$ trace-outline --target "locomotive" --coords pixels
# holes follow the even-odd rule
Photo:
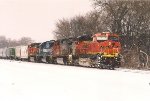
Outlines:
[[[84,65],[93,67],[104,68],[114,69],[114,67],[119,67],[120,65],[120,60],[121,60],[120,56],[120,52],[121,46],[119,40],[119,38],[117,34],[112,34],[108,32],[98,33],[91,36],[89,34],[87,37],[87,35],[79,37],[79,42],[78,40],[76,45],[75,52],[75,57],[77,57],[79,64],[84,66]]]
[[[31,62],[29,61],[35,62],[36,60],[37,54],[39,51],[39,45],[42,43],[32,43],[28,45],[28,61]]]
[[[104,68],[114,69],[115,67],[119,67],[121,58],[120,57],[120,52],[121,46],[119,40],[119,36],[116,34],[112,34],[108,32],[104,32],[106,33],[99,33],[92,35],[83,35],[78,37],[74,39],[73,38],[69,39],[65,39],[56,41],[54,44],[53,50],[56,50],[52,52],[54,59],[58,62],[56,63],[71,65],[78,65],[91,67]]]
[[[69,65],[73,64],[72,63],[71,59],[69,58],[72,53],[72,45],[73,41],[72,38],[68,38],[70,39],[63,39],[55,41],[53,47],[52,46],[53,50],[52,48],[53,52],[52,50],[52,55],[54,62],[55,63]]]
[[[0,49],[0,57],[3,58],[12,58],[16,59],[32,61],[37,62],[42,62],[56,64],[72,65],[79,66],[77,65],[89,67],[104,68],[113,69],[117,67],[120,67],[121,63],[120,50],[121,52],[121,45],[119,41],[119,36],[116,34],[115,34],[108,32],[102,32],[104,33],[99,33],[92,35],[83,35],[76,38],[69,38],[56,40],[52,40],[41,43],[32,43],[26,46],[19,46],[15,47],[7,48]]]
[[[42,62],[49,63],[53,63],[52,60],[53,62],[52,57],[52,47],[54,43],[54,40],[52,40],[44,42],[39,45],[38,51],[36,55],[36,62]]]

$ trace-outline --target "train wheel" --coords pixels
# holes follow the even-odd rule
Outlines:
[[[74,67],[75,66],[79,66],[79,59],[74,59],[73,62]]]
[[[110,66],[109,68],[110,70],[114,70],[114,66]]]
[[[36,62],[41,63],[42,62],[40,57],[36,57]]]
[[[48,63],[50,63],[49,57],[46,57],[46,63],[50,64]]]
[[[114,68],[115,70],[114,65],[108,65],[108,69],[110,70],[114,70]]]
[[[50,64],[54,63],[53,62],[51,57],[46,57],[46,62]]]
[[[28,57],[28,62],[32,62],[31,61],[30,59],[32,58]]]
[[[33,61],[36,62],[36,57],[34,55],[33,59],[34,57]]]

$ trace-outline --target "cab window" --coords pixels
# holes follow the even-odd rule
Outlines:
[[[114,36],[110,36],[109,35],[108,40],[117,41],[118,42],[119,41],[118,37]]]
[[[98,42],[103,42],[109,39],[108,38],[107,36],[98,36],[97,39]]]

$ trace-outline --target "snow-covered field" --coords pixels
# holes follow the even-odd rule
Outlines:
[[[129,70],[125,69],[111,70],[105,70],[89,68],[77,67],[57,65],[47,64],[33,63],[14,61],[4,60],[0,60],[0,101],[150,101],[150,71]]]

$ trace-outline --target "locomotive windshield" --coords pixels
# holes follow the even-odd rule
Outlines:
[[[109,35],[108,40],[116,41],[119,41],[118,37],[114,36],[110,36]]]
[[[40,45],[41,50],[42,49],[48,49],[52,47],[54,43],[52,42],[54,41],[48,41],[43,43]]]
[[[97,39],[97,41],[104,41],[108,40],[108,37],[106,36],[98,36]]]
[[[114,36],[107,36],[109,37],[105,36],[98,36],[97,39],[97,41],[102,42],[107,40],[118,41],[118,37]]]
[[[30,47],[39,48],[40,43],[34,43],[30,45],[28,46]]]

